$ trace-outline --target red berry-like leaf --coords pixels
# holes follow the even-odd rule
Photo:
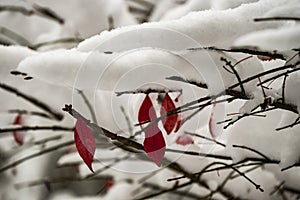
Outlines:
[[[178,119],[178,114],[172,114],[163,119],[162,120],[163,125],[165,130],[166,130],[167,134],[169,135],[175,127],[176,124]],[[162,106],[160,112],[161,116],[165,115],[170,111],[176,109],[176,107],[173,101],[167,93],[164,98],[162,102]]]
[[[194,140],[193,139],[190,135],[184,134],[180,136],[176,139],[176,144],[183,145],[183,146],[191,144],[194,144]]]
[[[13,136],[16,143],[20,145],[23,145],[24,141],[24,133],[19,131],[13,131]],[[15,119],[13,124],[16,125],[23,125],[22,123],[23,119],[22,121],[22,117],[19,113]]]
[[[222,130],[223,130],[223,126],[220,124],[217,123],[223,120],[221,113],[222,115],[222,112],[225,112],[224,107],[224,105],[220,104],[218,104],[214,103],[213,106],[211,114],[209,121],[209,130],[212,137],[212,138],[216,139],[219,134],[221,134]]]
[[[144,149],[150,159],[155,162],[157,166],[160,166],[164,156],[165,152],[165,146],[166,146],[162,133],[159,129],[157,123],[154,123],[149,126],[145,131]],[[157,118],[153,105],[149,96],[150,95],[146,95],[146,96],[140,107],[138,115],[138,119],[140,124],[145,122],[149,122]],[[143,125],[140,126],[143,127]]]
[[[78,152],[81,157],[85,163],[92,172],[94,172],[92,168],[92,164],[96,147],[96,144],[95,139],[92,133],[88,127],[87,126],[84,120],[80,117],[78,117],[75,127],[74,136],[75,144]]]

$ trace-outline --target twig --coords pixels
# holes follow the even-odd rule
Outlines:
[[[133,135],[133,128],[132,128],[130,120],[128,116],[125,111],[124,107],[122,105],[120,108],[122,113],[123,113],[125,120],[127,124],[128,129],[130,134]]]
[[[63,115],[62,114],[55,111],[46,104],[43,102],[42,102],[34,97],[28,95],[23,93],[15,88],[14,88],[11,86],[7,85],[3,83],[0,83],[0,88],[1,88],[6,91],[14,94],[26,100],[36,106],[50,114],[50,116],[54,119],[58,120],[62,120],[63,119]]]
[[[293,123],[289,125],[288,125],[278,128],[274,129],[277,131],[280,131],[288,128],[292,128],[297,125],[300,124],[300,120],[299,122],[300,118],[300,117],[297,117],[297,118],[294,123]]]
[[[169,93],[176,92],[182,93],[182,90],[180,89],[176,90],[164,89],[152,89],[150,88],[145,90],[140,89],[132,91],[126,91],[116,92],[114,93],[118,96],[121,96],[125,94],[143,94],[158,93],[164,93],[171,92]]]
[[[21,189],[25,187],[33,187],[38,185],[42,185],[46,183],[52,184],[70,182],[79,182],[86,181],[103,180],[109,179],[112,177],[108,176],[97,176],[92,178],[94,179],[86,179],[78,177],[70,176],[65,176],[61,177],[49,177],[38,180],[31,181],[27,182],[23,182],[14,184],[14,185],[16,188],[17,189]]]
[[[58,131],[74,131],[74,129],[73,127],[69,127],[53,126],[23,126],[19,127],[5,128],[0,128],[0,133],[10,132],[17,131],[34,131],[41,130]]]
[[[264,192],[264,191],[261,187],[261,186],[257,184],[252,180],[244,173],[240,171],[234,167],[225,163],[219,162],[214,162],[215,165],[223,165],[230,168],[239,174],[247,180],[252,184],[254,185],[256,189],[262,192]]]
[[[40,140],[34,142],[34,145],[39,145],[44,144],[51,141],[58,140],[62,138],[62,135],[60,135],[56,136],[50,137]]]
[[[0,27],[0,34],[2,34],[7,37],[11,39],[18,44],[22,46],[30,46],[30,42],[22,36],[19,34],[13,31],[12,31],[5,27],[1,26]]]
[[[159,196],[160,195],[170,192],[172,192],[180,188],[182,188],[192,184],[193,183],[192,181],[188,181],[188,182],[181,184],[178,185],[174,187],[167,189],[165,189],[153,194],[147,195],[143,197],[135,199],[136,200],[143,200],[148,199]]]
[[[66,147],[74,144],[74,142],[73,140],[71,141],[59,144],[43,150],[39,152],[35,153],[20,159],[9,164],[5,166],[0,168],[0,173],[4,172],[5,171],[22,163],[33,158],[40,156],[44,154],[52,152],[59,149],[64,148]]]
[[[0,12],[6,11],[13,12],[18,12],[24,15],[28,15],[29,16],[33,14],[35,12],[31,9],[27,9],[23,7],[19,6],[11,5],[1,5],[0,8]]]
[[[84,40],[80,38],[61,38],[63,39],[59,39],[51,41],[43,42],[29,46],[29,48],[36,50],[40,48],[41,47],[49,45],[59,44],[64,43],[76,43],[76,44]]]
[[[144,183],[143,182],[142,187],[151,188],[153,190],[160,190],[160,192],[155,194],[151,194],[151,197],[149,197],[150,195],[144,197],[139,199],[144,199],[156,197],[163,194],[170,192],[180,196],[187,197],[193,199],[199,199],[199,196],[195,194],[190,193],[186,191],[177,191],[177,189],[182,188],[191,184],[187,184],[180,187],[172,188],[167,189],[155,184],[151,183]]]
[[[207,84],[203,83],[200,83],[196,81],[184,79],[184,78],[177,76],[169,76],[171,77],[166,77],[166,80],[170,80],[175,81],[186,83],[193,85],[194,85],[201,88],[206,89],[208,88]]]
[[[22,110],[15,109],[11,110],[8,110],[8,113],[17,113],[23,115],[32,115],[42,117],[49,119],[53,119],[48,115],[47,114],[40,112],[32,111]]]
[[[91,104],[84,93],[83,92],[82,90],[77,90],[79,94],[80,94],[89,110],[90,113],[92,118],[93,122],[97,124],[97,120],[96,115],[93,108]]]
[[[33,4],[32,7],[33,7],[35,12],[38,14],[39,14],[43,17],[45,17],[54,21],[58,22],[60,24],[64,24],[64,19],[62,17],[58,16],[59,15],[52,10],[47,7],[43,7],[37,4]]]
[[[108,18],[108,31],[110,31],[115,28],[114,21],[114,19],[112,15],[109,15]]]
[[[261,51],[252,49],[244,48],[238,48],[226,49],[214,47],[202,47],[198,48],[192,48],[186,49],[192,51],[203,50],[207,50],[216,51],[225,52],[240,53],[244,53],[252,55],[258,55],[270,57],[274,59],[278,59],[285,60],[285,57],[283,55],[276,52]]]
[[[220,60],[225,62],[226,65],[229,66],[232,71],[236,77],[240,86],[242,94],[245,95],[246,95],[246,94],[243,84],[241,83],[241,79],[237,71],[233,65],[232,66],[231,62],[226,59],[227,58],[221,57]]]
[[[278,21],[285,20],[283,21],[289,20],[296,21],[300,21],[300,18],[298,17],[283,17],[277,16],[279,17],[270,17],[262,18],[258,18],[252,19],[256,22],[269,21]]]
[[[185,133],[190,135],[193,136],[201,138],[215,143],[223,147],[225,147],[227,146],[223,143],[217,141],[217,140],[203,136],[203,135],[198,134],[185,131]]]
[[[265,83],[279,78],[283,76],[285,76],[292,73],[300,70],[300,68],[294,68],[296,69],[289,70],[285,72],[281,73],[267,79],[266,79],[260,83],[256,85],[258,86]]]
[[[246,146],[238,145],[232,145],[232,147],[237,148],[248,150],[255,153],[259,155],[267,160],[272,160],[269,158],[265,155],[257,150],[254,149]]]
[[[230,161],[233,159],[229,156],[228,156],[213,154],[203,153],[191,151],[185,151],[173,149],[166,149],[166,152],[169,152],[183,154],[193,156],[197,156],[211,158],[224,160],[228,160]]]
[[[287,73],[286,75],[285,73],[283,82],[282,87],[282,103],[285,104],[285,90],[286,82],[288,75]]]

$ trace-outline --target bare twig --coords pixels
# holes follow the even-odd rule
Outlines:
[[[176,90],[168,89],[152,89],[150,88],[145,90],[140,89],[132,91],[128,91],[116,92],[114,93],[118,96],[121,96],[125,94],[143,94],[158,93],[164,93],[171,92],[169,93],[176,92],[182,93],[182,90],[180,89]]]
[[[4,128],[0,128],[0,133],[10,132],[15,131],[35,131],[39,130],[56,131],[74,131],[74,129],[73,127],[69,127],[53,126],[22,126],[18,127]]]
[[[24,46],[30,46],[30,42],[25,38],[19,34],[5,27],[0,26],[0,34],[1,34],[12,40],[18,44]]]
[[[62,114],[55,111],[46,104],[47,103],[42,102],[36,98],[28,95],[20,91],[13,87],[3,83],[0,83],[0,88],[1,88],[6,91],[14,94],[22,98],[36,106],[48,113],[54,119],[58,120],[62,120],[63,119],[63,115]]]
[[[252,55],[257,55],[266,56],[275,59],[279,59],[284,60],[286,59],[283,55],[276,52],[261,51],[255,49],[243,48],[239,48],[225,49],[214,47],[202,47],[198,48],[192,48],[186,49],[192,51],[203,50],[207,50],[223,52],[241,53],[244,53]]]
[[[200,83],[196,81],[190,80],[185,79],[179,76],[169,76],[171,77],[166,77],[167,80],[169,80],[181,82],[186,83],[197,86],[197,87],[201,88],[206,89],[208,88],[207,84],[203,83]]]
[[[31,111],[23,110],[14,109],[12,110],[8,110],[8,113],[17,113],[23,115],[32,115],[41,117],[49,119],[52,119],[50,116],[42,112]]]
[[[190,135],[193,136],[201,138],[215,143],[223,147],[225,147],[227,146],[223,143],[217,141],[217,140],[210,138],[204,136],[199,134],[193,133],[192,133],[185,131],[185,133]]]
[[[44,42],[43,42],[29,46],[29,48],[36,50],[40,48],[41,47],[49,45],[52,45],[66,43],[73,43],[77,44],[82,41],[84,40],[80,38],[62,38],[60,39],[55,40]]]
[[[232,63],[225,58],[223,57],[220,58],[222,62],[223,60],[227,66],[229,66],[232,71],[236,77],[240,86],[242,94],[245,95],[246,95],[246,94],[243,84],[241,83],[241,79],[237,71],[233,65],[231,64]]]
[[[33,158],[43,155],[47,153],[49,153],[57,150],[74,144],[74,142],[73,140],[71,141],[59,144],[43,150],[39,152],[35,153],[20,159],[13,162],[0,168],[0,173],[4,172],[5,171],[22,163]]]
[[[246,146],[240,145],[232,145],[232,147],[237,148],[248,150],[255,153],[259,155],[267,160],[272,160],[269,158],[265,155],[257,150]]]
[[[82,90],[77,90],[79,94],[80,94],[89,110],[90,113],[93,121],[95,123],[97,123],[97,120],[96,115],[93,108],[91,104],[84,93],[83,92]]]
[[[300,18],[298,17],[283,17],[277,16],[279,17],[272,17],[258,18],[252,19],[256,22],[269,21],[282,21],[280,20],[286,21],[290,20],[295,21],[300,21]]]

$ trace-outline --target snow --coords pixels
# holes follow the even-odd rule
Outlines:
[[[64,104],[70,104],[86,118],[91,120],[92,116],[86,103],[76,89],[82,90],[94,109],[99,126],[103,127],[121,136],[128,137],[141,129],[136,127],[138,110],[145,94],[125,94],[118,97],[115,92],[130,91],[138,89],[183,89],[178,106],[207,95],[217,95],[230,86],[238,82],[238,78],[230,72],[231,68],[224,60],[229,61],[242,80],[270,69],[299,62],[299,57],[296,50],[300,45],[299,35],[300,29],[299,22],[294,20],[267,21],[255,22],[253,18],[278,17],[299,17],[299,0],[284,0],[280,1],[266,0],[212,0],[191,0],[180,3],[169,0],[153,2],[154,10],[150,17],[150,23],[139,24],[130,11],[125,0],[91,0],[84,2],[77,0],[61,3],[47,0],[42,2],[32,0],[25,2],[12,2],[31,10],[33,2],[50,8],[65,19],[65,24],[60,24],[39,15],[25,16],[20,13],[0,12],[0,25],[19,34],[32,44],[68,37],[83,39],[82,43],[49,45],[35,50],[22,46],[22,41],[16,41],[2,34],[0,39],[20,46],[0,46],[1,82],[12,86],[19,90],[44,102],[59,113]],[[255,152],[232,146],[237,145],[252,148],[281,163],[267,165],[246,174],[256,183],[261,185],[265,192],[260,194],[243,176],[232,180],[225,185],[225,189],[232,192],[235,197],[255,199],[277,199],[278,195],[269,195],[280,182],[285,181],[287,186],[299,189],[299,169],[295,167],[283,172],[279,170],[293,166],[300,161],[299,126],[278,131],[274,129],[293,123],[299,115],[278,109],[264,113],[267,116],[254,116],[246,117],[226,129],[216,139],[227,145],[225,149],[201,138],[193,137],[194,144],[183,146],[174,142],[187,131],[210,137],[208,124],[212,107],[208,107],[185,123],[178,132],[170,135],[163,134],[169,149],[230,156],[235,163],[248,158],[263,158]],[[138,160],[133,156],[129,159],[123,160],[104,170],[103,175],[111,175],[116,182],[102,199],[131,199],[133,194],[140,186],[140,178],[155,172],[147,181],[165,187],[172,187],[175,182],[166,182],[167,178],[178,177],[179,173],[156,167],[154,163],[144,160]],[[256,79],[243,85],[249,100],[238,100],[228,103],[222,108],[214,122],[225,120],[249,113],[265,101],[264,93],[273,101],[279,101],[282,95],[282,77],[269,85],[263,92]],[[8,127],[13,117],[6,111],[12,109],[41,110],[10,93],[1,90],[1,128]],[[29,161],[17,167],[19,175],[13,178],[7,173],[3,180],[11,181],[29,180],[30,176],[42,177],[46,174],[45,170],[51,154],[40,159]],[[273,52],[282,53],[288,62],[281,60],[262,61],[257,57],[242,53],[234,53],[195,49],[204,46],[214,46],[218,48],[244,47]],[[217,159],[166,152],[166,158],[179,164],[188,172],[198,172]],[[295,106],[300,114],[300,98],[298,88],[300,72],[294,72],[287,77],[285,88],[285,102]],[[122,150],[110,148],[97,148],[93,165],[96,171],[114,162],[114,158],[121,158],[127,155]],[[12,161],[56,144],[55,140],[43,146],[34,147],[25,152],[20,148],[9,151],[14,145],[11,135],[1,137],[1,148],[8,151]],[[69,127],[74,126],[74,119],[67,115],[63,121],[59,122],[25,115],[27,125],[59,125]],[[217,189],[230,171],[219,170],[220,176],[216,172],[204,174],[201,178],[211,190]],[[64,151],[55,164],[61,165],[82,162],[77,152]],[[165,79],[172,76],[178,76],[185,79],[208,84],[208,91],[185,83]],[[33,142],[53,135],[53,131],[28,131],[31,139],[26,145],[30,146]],[[59,191],[49,199],[79,199],[69,191],[63,192]],[[25,189],[21,195],[29,198],[43,191],[39,189]],[[76,176],[83,177],[90,175],[90,170],[82,163]],[[9,73],[14,70],[26,73],[34,79],[26,82],[23,76],[14,76]],[[159,94],[149,94],[156,109],[160,110]],[[191,191],[201,195],[209,192],[193,185]],[[71,140],[73,134],[58,132],[65,137],[58,142]],[[1,193],[8,193],[16,190],[10,187],[1,189]],[[109,31],[108,17],[113,18],[113,30]],[[145,138],[142,133],[135,138],[141,144]],[[180,114],[182,118],[188,117],[192,110]],[[175,92],[169,95],[175,99],[179,93]],[[10,5],[10,1],[3,1],[1,5]],[[241,93],[242,89],[238,86],[234,90]],[[264,80],[272,76],[268,75],[260,78]],[[81,199],[96,199],[93,197],[82,197]],[[97,142],[102,142],[101,138],[97,138]],[[223,161],[229,165],[232,161]],[[243,170],[251,168],[245,166]]]
[[[269,29],[255,32],[247,34],[239,38],[234,42],[234,46],[239,47],[244,47],[242,46],[251,47],[258,47],[263,50],[267,50],[272,51],[272,50],[283,51],[292,49],[297,48],[299,48],[300,42],[299,36],[300,32],[300,25],[297,25],[293,26],[287,26],[275,29]]]

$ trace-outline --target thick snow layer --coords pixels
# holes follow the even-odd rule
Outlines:
[[[169,29],[180,33],[192,38],[200,44],[198,45],[209,46],[215,46],[222,47],[230,46],[235,39],[249,32],[260,30],[268,27],[271,28],[275,28],[282,24],[282,22],[276,22],[267,24],[254,22],[253,19],[261,16],[274,7],[278,7],[282,5],[293,4],[298,1],[293,0],[285,1],[279,1],[263,0],[256,3],[244,4],[238,8],[221,11],[207,11],[191,13],[184,17],[180,18],[181,19],[157,23],[148,23],[136,26],[130,26],[114,30],[110,32],[102,32],[99,36],[95,36],[79,44],[78,49],[81,51],[90,51],[95,49],[98,45],[123,33],[133,31],[138,31],[141,33],[135,41],[144,41],[140,39],[146,35],[145,29]],[[120,49],[120,45],[116,46],[110,46],[111,50],[126,50],[124,49]],[[131,41],[123,41],[127,43]],[[238,16],[243,16],[242,18]]]
[[[245,35],[239,38],[234,42],[234,46],[258,47],[261,49],[265,50],[274,51],[272,50],[283,51],[288,50],[296,48],[299,48],[300,44],[300,25],[296,25],[294,26],[287,26],[275,29],[270,29],[258,31],[251,33]]]

